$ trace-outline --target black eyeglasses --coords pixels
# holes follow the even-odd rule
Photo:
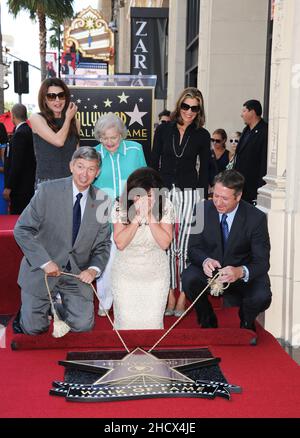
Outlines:
[[[49,101],[55,101],[57,97],[60,100],[65,100],[66,97],[65,92],[60,92],[58,93],[47,93],[46,96]]]
[[[239,140],[237,139],[230,139],[230,143],[234,143],[238,144]]]
[[[181,104],[180,108],[185,111],[188,111],[190,108],[192,112],[196,113],[200,111],[200,107],[199,105],[191,106],[185,103],[181,103]]]
[[[211,142],[214,143],[220,144],[222,142],[220,141],[222,140],[218,139],[211,138]]]

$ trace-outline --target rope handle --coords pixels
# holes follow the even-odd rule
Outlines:
[[[130,353],[130,351],[122,337],[117,329],[115,329],[114,324],[107,311],[102,307],[100,298],[95,288],[92,283],[90,284],[86,283],[84,284],[88,284],[91,287],[97,298],[101,307],[101,309],[103,309],[111,324],[116,333],[127,352]],[[57,319],[59,319],[55,310],[53,301],[49,287],[48,281],[47,278],[48,276],[45,272],[45,281],[50,301],[52,310]],[[69,276],[75,278],[80,281],[81,281],[78,275],[61,271],[60,275],[64,275]]]

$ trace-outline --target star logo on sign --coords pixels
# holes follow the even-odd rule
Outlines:
[[[98,105],[94,104],[96,105],[93,105],[93,108],[96,109],[98,108]]]
[[[81,103],[81,99],[77,99],[77,103],[81,104],[79,103]]]
[[[119,104],[120,103],[125,102],[126,104],[128,103],[127,100],[129,97],[130,96],[126,96],[124,92],[124,90],[122,94],[117,96],[120,100]]]
[[[143,102],[144,99],[143,98],[139,98],[139,102]]]
[[[142,126],[144,126],[141,118],[147,114],[147,112],[143,112],[139,111],[138,105],[136,103],[134,109],[132,112],[125,112],[130,118],[131,119],[129,125],[130,126],[136,122],[137,123]]]
[[[112,101],[108,100],[110,99],[108,97],[105,102],[104,100],[103,102],[105,105],[105,107],[111,107]]]

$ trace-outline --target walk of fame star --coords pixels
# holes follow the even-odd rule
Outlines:
[[[175,381],[180,382],[192,382],[194,381],[179,371],[195,367],[218,363],[218,359],[213,357],[205,358],[180,358],[160,359],[138,347],[120,360],[95,360],[59,361],[59,364],[65,366],[92,372],[102,373],[106,371],[105,375],[97,379],[93,384],[115,383],[126,379],[126,384],[129,385],[136,382],[137,378],[145,382],[157,383],[162,381],[167,382]]]
[[[201,368],[206,368],[219,362],[219,358],[212,357],[207,349],[190,350],[184,354],[189,357],[175,357],[182,355],[183,351],[171,350],[167,351],[161,350],[155,353],[158,357],[138,347],[120,359],[70,360],[58,362],[69,369],[74,369],[76,374],[81,370],[95,373],[102,375],[89,384],[54,381],[49,394],[59,396],[64,396],[68,401],[97,402],[159,397],[190,397],[213,398],[217,396],[230,399],[230,392],[241,392],[241,388],[235,385],[207,380],[194,380],[182,373],[189,371],[197,372]],[[109,357],[108,352],[95,352],[96,357]]]

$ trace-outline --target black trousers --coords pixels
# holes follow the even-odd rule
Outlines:
[[[27,206],[29,203],[34,193],[33,191],[32,193],[18,194],[11,193],[10,198],[10,214],[19,215],[20,215]]]
[[[246,321],[252,324],[259,313],[264,311],[270,306],[272,297],[268,275],[264,275],[253,280],[247,283],[240,281],[233,283],[224,291],[224,304],[226,307],[239,306],[239,313],[241,321]],[[207,285],[208,276],[207,278],[202,269],[194,265],[191,265],[183,271],[182,277],[183,289],[192,302],[199,294]],[[207,321],[214,313],[213,309],[208,299],[209,288],[199,299],[195,305],[195,309],[197,313],[198,320],[200,324]]]

